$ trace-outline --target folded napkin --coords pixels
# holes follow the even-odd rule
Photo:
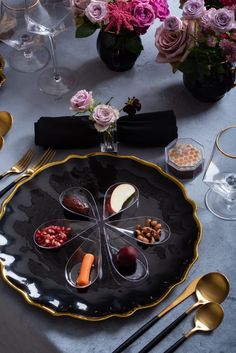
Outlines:
[[[75,148],[86,148],[95,146],[100,143],[100,133],[95,129],[92,121],[88,119],[88,116],[64,116],[60,117],[41,117],[35,124],[35,144],[44,147],[50,147],[58,149]],[[138,114],[133,117],[125,116],[119,118],[117,122],[118,141],[128,145],[144,147],[147,146],[165,146],[170,142],[177,137],[177,133],[176,118],[174,113],[171,109],[170,111],[163,111],[148,113]]]

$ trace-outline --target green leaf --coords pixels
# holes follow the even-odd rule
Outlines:
[[[94,24],[90,22],[84,22],[82,25],[77,28],[76,33],[76,37],[78,38],[82,38],[87,37],[91,35],[99,28],[98,24]]]
[[[193,68],[197,67],[192,65],[194,65],[194,64],[192,60],[190,59],[188,59],[178,65],[177,68],[179,70],[182,72],[189,74],[193,72],[194,70]]]
[[[140,54],[143,49],[143,46],[140,37],[136,35],[131,35],[133,36],[128,36],[126,39],[126,48],[131,52],[135,54]]]
[[[85,21],[84,21],[83,17],[80,16],[76,18],[76,27],[80,27]]]
[[[225,66],[221,65],[218,65],[217,68],[217,73],[220,74],[224,74],[225,70]]]

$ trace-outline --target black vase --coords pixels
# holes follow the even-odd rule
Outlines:
[[[220,73],[213,69],[211,70],[209,74],[204,74],[198,71],[198,75],[194,75],[183,73],[183,82],[185,86],[194,97],[200,101],[207,102],[213,102],[217,101],[222,98],[225,94],[227,92],[234,86],[235,78],[235,73],[232,69],[232,66],[228,64],[224,64],[222,67],[224,71]]]
[[[140,38],[137,34],[126,32],[127,33],[116,34],[108,32],[105,32],[101,30],[98,35],[97,42],[97,50],[99,54],[102,61],[106,64],[108,68],[114,71],[120,72],[125,71],[131,69],[134,65],[143,48],[142,43]]]

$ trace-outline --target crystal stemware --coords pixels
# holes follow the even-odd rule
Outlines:
[[[236,220],[236,126],[231,126],[220,131],[217,135],[212,153],[208,166],[204,175],[203,180],[210,188],[207,193],[205,199],[206,205],[212,213],[220,218],[228,220]]]
[[[48,49],[42,45],[43,41],[41,36],[32,34],[27,32],[26,24],[24,16],[25,10],[24,1],[8,0],[3,0],[1,3],[0,26],[0,40],[16,50],[12,50],[9,54],[8,61],[10,66],[14,69],[21,72],[35,72],[41,69],[47,65],[50,59],[50,55]],[[31,6],[35,6],[36,0],[31,0]]]
[[[38,82],[40,90],[47,94],[58,96],[61,96],[71,90],[75,86],[76,80],[74,72],[67,68],[63,67],[58,67],[55,49],[55,36],[72,26],[73,22],[73,14],[69,5],[66,1],[50,0],[38,0],[35,6],[30,6],[31,0],[25,0],[26,8],[26,15],[25,15],[28,31],[32,33],[39,34],[43,36],[47,36],[49,39],[53,68],[50,68],[43,71],[39,77],[39,82]]]

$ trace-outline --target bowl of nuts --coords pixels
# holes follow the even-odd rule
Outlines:
[[[146,245],[159,245],[168,240],[170,236],[171,232],[169,226],[162,220],[156,217],[152,216],[138,216],[140,217],[135,217],[127,219],[120,220],[109,222],[108,226],[109,226],[124,234],[128,236],[136,239],[137,241]]]

